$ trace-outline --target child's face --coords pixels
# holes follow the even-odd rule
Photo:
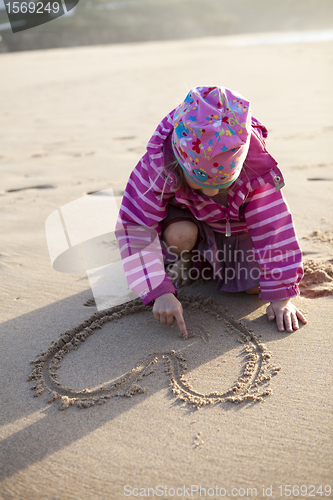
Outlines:
[[[201,187],[197,184],[184,172],[186,181],[189,186],[191,189],[196,190],[205,195],[209,197],[212,197],[218,194],[219,193],[219,189],[217,189]]]

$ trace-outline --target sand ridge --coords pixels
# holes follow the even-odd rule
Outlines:
[[[325,243],[333,243],[333,229],[329,227],[329,229],[325,231],[317,230],[313,231],[310,235],[306,236],[303,236],[303,239],[308,240]]]
[[[304,263],[304,275],[300,285],[300,291],[301,295],[307,298],[314,298],[333,295],[333,264],[329,261],[325,262],[310,260]]]
[[[143,378],[155,372],[157,362],[163,362],[172,393],[180,400],[199,408],[206,405],[225,402],[240,403],[244,401],[262,401],[264,397],[273,393],[269,383],[273,375],[277,375],[281,367],[274,367],[271,363],[271,354],[250,329],[234,318],[214,300],[200,295],[185,295],[183,290],[181,300],[184,309],[199,310],[212,316],[218,322],[222,322],[229,334],[234,335],[238,342],[244,345],[242,352],[244,360],[244,366],[241,374],[233,385],[226,390],[219,392],[202,393],[196,390],[186,378],[187,360],[183,355],[175,350],[151,353],[136,366],[114,382],[102,385],[92,390],[88,389],[76,391],[61,384],[58,380],[57,372],[65,355],[74,349],[78,349],[85,340],[102,328],[105,323],[115,321],[125,316],[148,310],[146,306],[142,305],[141,300],[137,299],[126,304],[93,314],[90,318],[79,325],[61,334],[59,339],[50,346],[46,352],[42,352],[35,361],[29,362],[35,366],[27,380],[34,382],[33,389],[36,397],[40,396],[46,391],[50,393],[49,403],[60,400],[59,410],[64,410],[75,404],[79,408],[85,408],[98,404],[102,404],[112,397],[124,396],[128,397],[145,392],[145,388],[140,385]],[[208,341],[209,335],[200,325],[191,329],[187,338],[196,337],[201,337],[204,342]]]

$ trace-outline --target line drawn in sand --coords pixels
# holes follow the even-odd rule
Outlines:
[[[207,393],[201,393],[192,386],[186,377],[187,361],[183,354],[174,350],[162,352],[152,352],[131,370],[111,383],[101,385],[96,388],[77,391],[64,386],[58,380],[57,372],[63,359],[70,351],[78,349],[87,338],[102,329],[103,325],[109,322],[114,322],[126,316],[149,310],[142,303],[140,298],[123,305],[115,306],[110,309],[98,312],[79,325],[61,334],[59,339],[50,346],[46,352],[42,352],[35,361],[29,361],[35,366],[27,380],[35,382],[31,388],[35,391],[34,396],[41,396],[46,390],[50,395],[49,403],[60,400],[59,410],[64,410],[75,404],[79,408],[85,408],[98,404],[102,404],[113,397],[130,397],[145,392],[145,388],[141,385],[143,379],[155,372],[157,363],[163,362],[171,390],[176,398],[198,408],[207,405],[225,402],[240,403],[244,401],[262,401],[264,397],[272,394],[272,390],[269,386],[272,376],[277,375],[281,367],[274,367],[271,363],[271,354],[250,329],[230,315],[214,300],[201,295],[181,297],[184,310],[209,314],[218,322],[222,322],[225,329],[243,345],[242,354],[245,363],[242,372],[234,384],[226,390]],[[200,336],[206,343],[210,336],[201,331],[200,325],[189,331],[189,338]]]

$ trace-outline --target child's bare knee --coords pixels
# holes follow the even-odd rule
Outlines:
[[[253,287],[247,290],[246,289],[246,293],[252,295],[259,294],[259,286],[255,286],[257,287]]]
[[[197,240],[198,234],[198,227],[194,222],[190,221],[179,221],[171,224],[167,227],[163,234],[163,239],[168,247],[172,247],[172,251],[179,254],[183,251],[190,251],[194,246]]]

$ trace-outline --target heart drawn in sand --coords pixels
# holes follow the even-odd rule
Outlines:
[[[182,353],[174,350],[166,351],[151,352],[139,363],[124,375],[110,382],[91,389],[75,390],[66,387],[58,381],[57,371],[61,362],[70,351],[78,349],[89,336],[98,334],[105,323],[114,322],[127,316],[147,311],[147,307],[143,306],[140,299],[96,313],[81,324],[61,334],[59,339],[51,345],[47,351],[42,353],[37,360],[30,362],[35,366],[28,379],[34,382],[33,388],[37,397],[48,391],[50,395],[49,403],[60,400],[59,410],[64,410],[75,403],[78,408],[85,408],[98,404],[102,404],[113,397],[131,397],[136,394],[144,393],[145,389],[141,385],[143,378],[154,373],[157,363],[163,362],[172,392],[178,399],[198,407],[206,405],[224,402],[240,403],[244,401],[262,401],[264,397],[269,395],[273,392],[269,386],[271,378],[279,372],[280,367],[274,367],[271,363],[271,354],[250,329],[232,317],[215,301],[199,296],[182,296],[181,301],[185,311],[196,312],[207,314],[219,324],[223,324],[224,329],[242,344],[242,355],[244,362],[243,368],[236,381],[229,389],[204,393],[197,390],[193,387],[186,376],[187,360]],[[190,330],[190,337],[198,336]]]

